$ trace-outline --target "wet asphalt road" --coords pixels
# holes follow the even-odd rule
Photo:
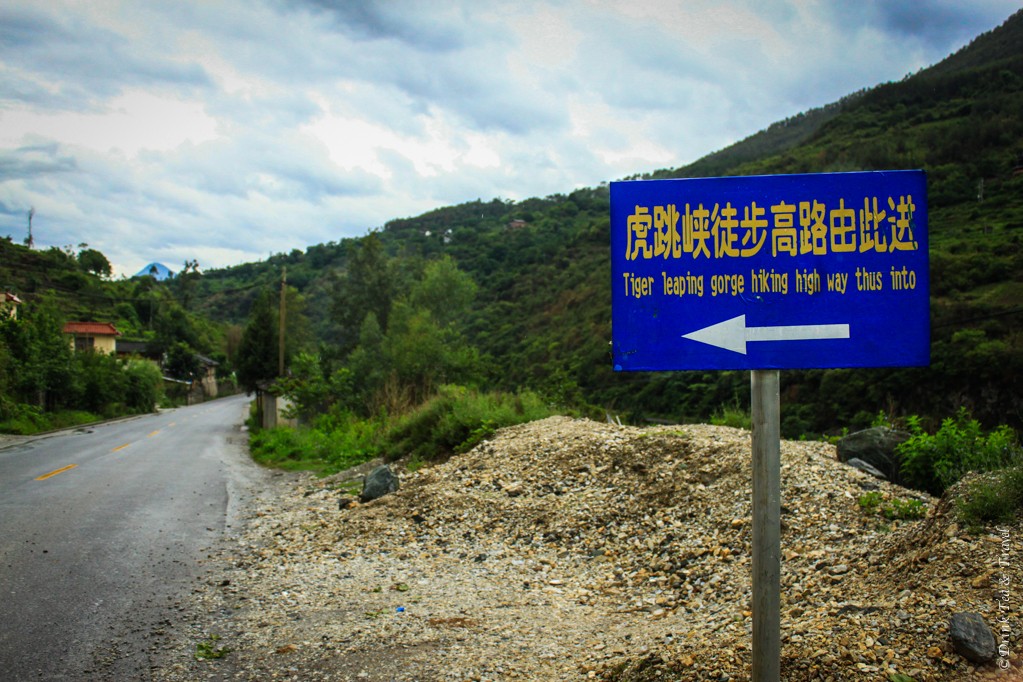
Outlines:
[[[159,650],[160,640],[176,627],[175,612],[202,573],[209,548],[227,535],[255,489],[266,482],[268,474],[249,460],[240,428],[248,402],[243,395],[195,406],[54,435],[0,450],[0,680],[146,680],[150,675],[153,652]]]

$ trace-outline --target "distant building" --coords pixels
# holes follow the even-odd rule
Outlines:
[[[11,319],[17,319],[17,307],[23,302],[15,294],[5,291],[1,297],[0,295],[0,316],[5,316]]]
[[[116,338],[121,334],[111,323],[90,322],[67,322],[62,329],[63,333],[69,336],[72,349],[76,351],[92,351],[112,354],[116,353]]]
[[[522,219],[513,219],[507,224],[507,228],[514,230],[521,229],[527,226],[527,221]]]

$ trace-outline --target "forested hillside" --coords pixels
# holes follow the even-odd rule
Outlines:
[[[690,165],[644,176],[656,178],[920,168],[927,170],[930,206],[933,349],[930,369],[793,371],[783,373],[783,430],[788,437],[864,426],[882,411],[893,416],[914,412],[937,419],[966,404],[983,422],[1023,425],[1023,339],[1020,320],[1023,313],[1023,15],[1019,14],[939,64],[898,82],[855,93],[832,105],[795,116]],[[272,257],[268,261],[205,273],[196,290],[203,311],[220,320],[242,323],[259,289],[276,289],[286,266],[288,283],[304,297],[305,310],[326,353],[342,357],[356,346],[363,313],[404,297],[426,262],[447,255],[475,282],[478,294],[460,322],[466,341],[480,352],[483,370],[478,380],[491,389],[529,388],[556,402],[602,408],[630,419],[703,419],[725,407],[748,404],[748,377],[743,373],[613,374],[609,363],[610,315],[608,190],[605,186],[521,201],[477,201],[391,221],[372,234],[380,243],[389,275],[362,283],[351,280],[348,263],[365,240],[344,240]]]

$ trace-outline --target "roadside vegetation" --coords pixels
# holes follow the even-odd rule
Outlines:
[[[286,469],[310,469],[326,475],[377,457],[393,460],[408,457],[413,467],[468,450],[501,427],[550,416],[557,408],[551,400],[529,389],[511,392],[484,388],[489,361],[467,339],[466,320],[477,290],[476,283],[449,258],[417,263],[385,259],[378,241],[371,236],[352,254],[352,265],[337,283],[345,306],[337,312],[359,330],[333,347],[321,345],[319,353],[301,352],[289,358],[290,375],[277,378],[277,333],[268,298],[254,310],[243,336],[239,361],[239,380],[252,391],[265,386],[287,398],[301,427],[260,430],[255,419],[250,444],[255,460]],[[260,344],[248,342],[257,337],[264,339]]]
[[[289,470],[310,470],[322,475],[335,473],[378,457],[390,461],[405,458],[409,469],[444,460],[451,455],[466,452],[501,428],[550,416],[553,410],[534,394],[482,393],[464,386],[442,386],[434,397],[407,412],[392,415],[361,416],[345,411],[320,415],[310,424],[295,428],[254,429],[250,439],[250,446],[254,459],[262,464]]]

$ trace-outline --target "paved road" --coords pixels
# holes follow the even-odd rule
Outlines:
[[[0,450],[0,677],[4,680],[144,680],[150,676],[150,655],[161,635],[174,628],[174,609],[202,572],[207,550],[230,529],[253,491],[267,482],[268,474],[249,461],[239,427],[248,404],[243,395],[190,407],[55,435]]]

